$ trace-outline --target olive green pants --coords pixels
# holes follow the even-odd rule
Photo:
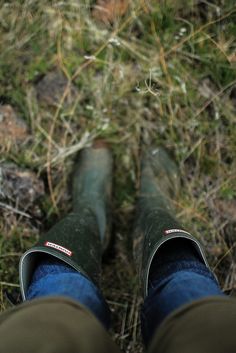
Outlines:
[[[49,297],[45,299],[39,299],[27,302],[1,314],[0,319],[0,353],[116,353],[121,352],[111,339],[108,334],[90,312],[74,301],[61,297]],[[196,301],[177,310],[167,317],[158,329],[149,348],[149,353],[236,353],[236,299],[224,297],[212,297],[202,300]]]

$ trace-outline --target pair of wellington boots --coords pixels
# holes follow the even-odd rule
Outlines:
[[[19,268],[20,286],[23,300],[25,300],[35,267],[42,256],[46,254],[62,261],[83,274],[99,286],[101,271],[101,263],[102,255],[109,243],[110,236],[112,176],[113,163],[111,153],[105,144],[97,143],[92,147],[83,149],[76,160],[73,178],[72,199],[72,212],[59,222],[48,232],[40,237],[39,242],[21,256]],[[174,199],[179,188],[179,180],[176,166],[162,147],[143,152],[141,162],[141,172],[140,189],[137,203],[133,239],[134,256],[140,276],[140,281],[144,298],[148,293],[148,287],[149,275],[154,256],[158,256],[158,251],[164,243],[174,238],[184,238],[189,240],[198,253],[203,263],[209,267],[201,244],[185,230],[181,228],[173,213],[171,206],[171,199]]]

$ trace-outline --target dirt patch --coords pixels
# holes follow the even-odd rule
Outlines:
[[[96,5],[92,13],[93,17],[100,22],[102,22],[106,24],[113,23],[120,17],[121,17],[125,15],[129,7],[129,1],[127,0],[98,0]]]
[[[1,106],[0,107],[0,137],[1,145],[4,146],[15,144],[22,142],[26,139],[28,135],[28,131],[26,123],[21,119],[18,117],[16,112],[11,105],[3,105]]]
[[[222,200],[216,199],[214,205],[215,203],[216,208],[221,215],[226,219],[231,222],[236,222],[236,200]]]

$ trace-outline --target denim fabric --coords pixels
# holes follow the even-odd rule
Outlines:
[[[100,321],[108,329],[110,325],[110,312],[107,304],[104,299],[100,290],[96,285],[83,275],[64,263],[54,258],[50,259],[48,258],[41,261],[36,268],[29,288],[26,297],[27,300],[47,296],[65,296],[78,301],[89,309]]]
[[[150,273],[150,277],[148,295],[144,302],[141,314],[141,320],[142,332],[145,344],[148,345],[155,331],[162,322],[173,310],[177,309],[183,305],[205,297],[219,295],[224,295],[221,291],[215,278],[208,268],[202,263],[197,253],[185,242],[178,240],[178,244],[174,241],[161,251],[156,259],[154,258]],[[54,258],[46,258],[39,263],[34,273],[31,284],[27,293],[27,300],[44,296],[66,296],[78,301],[89,309],[101,322],[108,329],[110,322],[110,311],[99,289],[87,278],[62,262]]]
[[[152,280],[150,284],[147,298],[145,299],[141,314],[141,320],[142,332],[145,345],[148,345],[155,331],[165,318],[174,310],[193,301],[210,296],[220,296],[224,295],[220,289],[213,274],[210,271],[204,264],[197,259],[188,261],[184,260],[180,261],[178,258],[178,261],[173,261],[163,266],[161,274],[159,271],[157,278]]]

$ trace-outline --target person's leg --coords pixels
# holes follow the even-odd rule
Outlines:
[[[110,213],[112,174],[112,159],[110,151],[105,144],[100,142],[91,147],[81,151],[75,164],[72,193],[72,212],[60,221],[45,234],[40,237],[37,245],[27,251],[20,260],[20,283],[23,300],[28,300],[48,296],[66,296],[76,300],[83,304],[108,328],[109,322],[109,311],[100,291],[99,287],[101,272],[101,266],[102,254],[108,245],[110,231]]]
[[[216,353],[235,352],[236,342],[235,328],[236,324],[236,302],[235,298],[226,296],[213,296],[203,298],[182,306],[168,316],[156,331],[148,350],[148,353],[207,353],[212,352]]]
[[[142,309],[141,315],[142,319],[142,332],[145,345],[149,344],[157,328],[170,313],[184,305],[200,299],[212,296],[222,296],[224,295],[212,273],[201,260],[193,247],[184,239],[173,239],[162,245],[156,257],[154,257],[150,271],[149,278],[148,295],[145,299]]]
[[[99,288],[90,280],[82,274],[75,270],[71,267],[61,261],[54,258],[45,256],[39,262],[33,275],[32,280],[26,295],[26,300],[30,300],[48,296],[64,296],[76,300],[90,310],[106,329],[108,329],[110,325],[110,312],[107,304]]]
[[[141,169],[140,193],[137,204],[134,234],[134,255],[138,266],[141,284],[143,290],[144,304],[141,317],[142,332],[145,344],[148,345],[159,324],[174,310],[183,305],[201,298],[217,295],[222,295],[214,276],[210,271],[203,248],[197,239],[181,227],[180,223],[176,219],[172,207],[171,200],[175,198],[179,188],[178,169],[163,148],[156,148],[143,153]]]
[[[113,353],[120,353],[120,351],[107,332],[94,315],[78,302],[65,297],[48,297],[27,301],[0,314],[0,353],[17,353],[21,352],[28,353],[40,353],[44,352],[57,353],[66,353],[70,352],[77,353],[102,353],[106,352]]]

